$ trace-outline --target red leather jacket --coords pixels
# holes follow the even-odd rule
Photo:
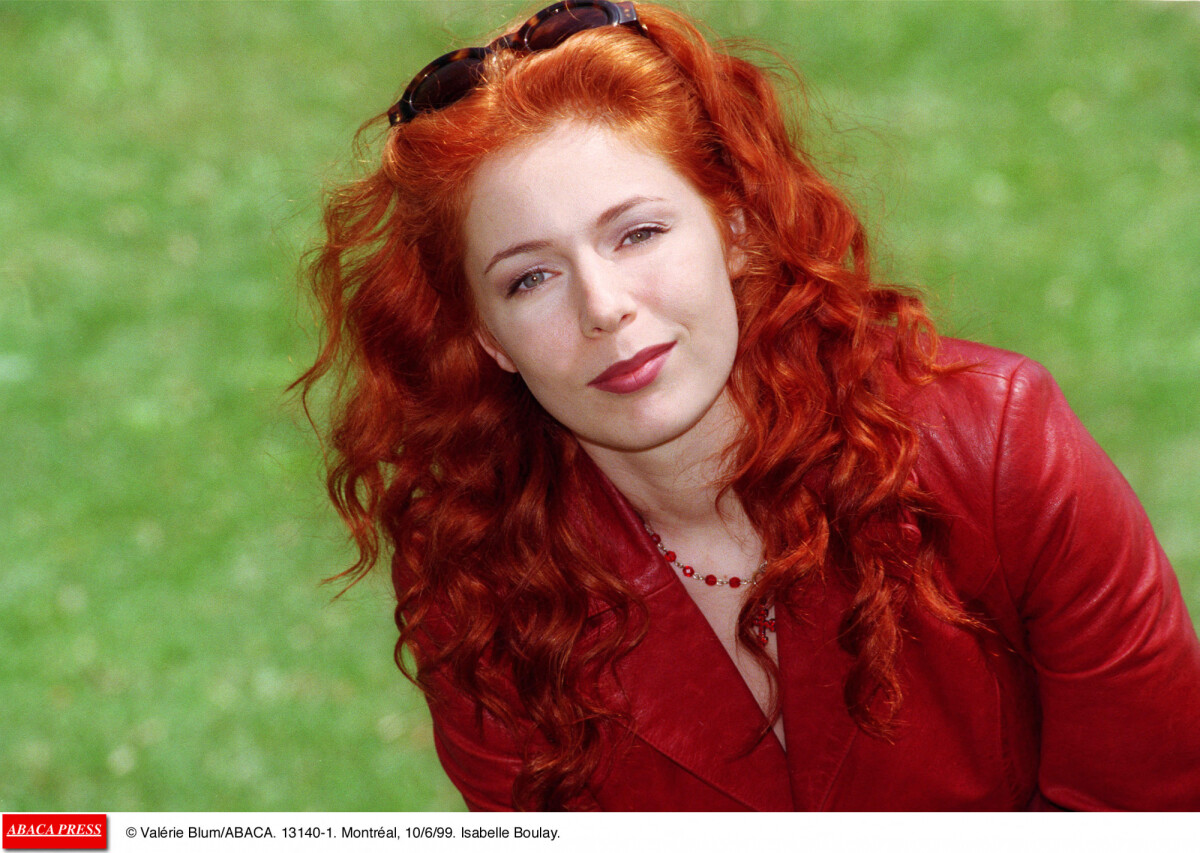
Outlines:
[[[776,612],[782,715],[788,751],[773,737],[754,739],[765,720],[721,645],[671,569],[664,563],[625,499],[600,475],[587,499],[623,575],[645,597],[650,632],[616,669],[632,709],[631,735],[575,807],[614,810],[1007,810],[1045,807],[1150,810],[1200,808],[1200,647],[1173,572],[1128,484],[1078,422],[1045,369],[1022,357],[973,344],[945,341],[948,357],[979,365],[920,389],[894,382],[894,400],[912,417],[922,436],[916,476],[951,521],[944,571],[955,592],[972,612],[986,614],[993,632],[965,631],[918,613],[911,616],[901,658],[904,697],[898,733],[892,744],[862,733],[847,714],[841,691],[849,658],[834,639],[847,601],[832,585],[818,595],[806,591],[803,622]],[[472,809],[511,809],[511,785],[520,767],[520,747],[488,716],[479,724],[470,701],[451,691],[431,704],[437,748],[444,767]]]

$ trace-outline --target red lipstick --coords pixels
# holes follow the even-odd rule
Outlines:
[[[675,345],[675,341],[645,348],[629,359],[616,362],[587,384],[603,391],[620,394],[632,393],[649,385],[658,375],[667,358],[668,353]]]

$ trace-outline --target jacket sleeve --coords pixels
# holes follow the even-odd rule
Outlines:
[[[444,770],[462,795],[470,811],[513,811],[513,784],[521,768],[519,755],[511,738],[499,723],[486,715],[477,714],[474,704],[469,698],[451,687],[445,678],[435,678],[436,690],[429,698],[435,746]]]
[[[514,811],[513,786],[522,768],[522,746],[507,728],[490,714],[480,712],[472,699],[451,685],[444,676],[435,675],[432,679],[434,689],[428,698],[436,750],[444,770],[462,795],[466,806],[472,811]],[[573,811],[597,810],[598,806],[590,795],[584,794],[570,802],[566,808]]]
[[[1200,646],[1174,574],[1132,489],[1070,410],[1056,384],[1042,366],[1025,360],[1013,373],[998,439],[994,491],[995,529],[1004,577],[1023,622],[1043,712],[1039,790],[1053,804],[1070,809],[1200,809]]]

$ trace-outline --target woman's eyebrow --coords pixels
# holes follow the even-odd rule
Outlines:
[[[550,245],[550,241],[543,239],[523,242],[504,249],[494,255],[484,269],[483,274],[487,275],[496,264],[510,257],[527,252],[546,248]]]
[[[601,213],[596,219],[593,228],[598,229],[604,228],[629,210],[643,203],[664,201],[661,197],[634,196],[612,206]],[[534,251],[546,248],[550,245],[550,240],[540,239],[518,243],[500,251],[493,256],[483,270],[483,274],[487,275],[494,266],[505,259],[530,251]]]
[[[658,197],[636,196],[610,207],[598,216],[594,225],[598,229],[606,226],[629,210],[641,204],[649,202],[660,202],[664,200]]]

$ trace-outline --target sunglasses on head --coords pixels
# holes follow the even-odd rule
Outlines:
[[[486,47],[462,48],[443,55],[428,65],[415,76],[398,102],[388,110],[389,124],[393,126],[411,121],[417,114],[440,110],[462,99],[477,85],[482,75],[482,64],[489,54],[504,49],[531,52],[552,49],[572,35],[586,30],[610,26],[632,26],[645,35],[645,26],[640,23],[632,0],[563,0],[536,13],[515,32],[500,37]]]

